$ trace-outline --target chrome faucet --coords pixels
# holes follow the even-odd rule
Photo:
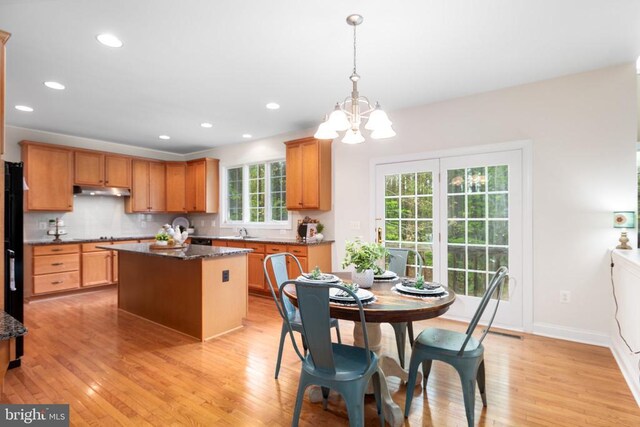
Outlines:
[[[249,235],[248,230],[244,227],[240,227],[238,231],[239,236],[243,237],[247,237]]]

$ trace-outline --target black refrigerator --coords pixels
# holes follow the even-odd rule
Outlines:
[[[5,219],[4,223],[5,239],[5,284],[4,288],[5,302],[4,311],[24,324],[24,314],[23,247],[23,163],[17,163],[5,162]],[[18,337],[16,341],[16,359],[10,362],[9,369],[19,367],[21,363],[21,357],[24,352],[24,346],[23,337]]]

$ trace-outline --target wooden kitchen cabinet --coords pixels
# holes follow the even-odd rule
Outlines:
[[[150,161],[134,159],[132,162],[132,182],[131,195],[126,203],[126,208],[128,212],[162,212],[166,210],[166,185],[165,166],[163,162]]]
[[[72,151],[64,148],[26,141],[21,141],[22,151],[22,159],[25,164],[25,178],[30,190],[25,192],[25,211],[73,211],[73,160]]]
[[[165,164],[166,176],[166,206],[167,212],[187,212],[186,203],[186,196],[185,192],[186,188],[187,164],[183,162],[168,162]]]
[[[80,244],[67,244],[53,245],[49,244],[40,246],[25,245],[24,262],[24,281],[25,297],[56,292],[72,290],[80,287]]]
[[[217,213],[219,202],[219,159],[204,158],[187,162],[186,171],[186,186],[185,190],[187,211],[201,213]]]
[[[247,281],[249,290],[256,290],[260,292],[269,291],[265,287],[265,280],[263,268],[263,264],[265,255],[262,253],[257,253],[253,252],[248,254],[248,276]]]
[[[320,140],[310,137],[286,142],[286,174],[287,210],[303,210],[307,209],[318,210],[331,210],[331,202],[332,173],[331,164],[331,146],[332,140]]]
[[[6,61],[5,46],[11,35],[7,32],[0,30],[0,155],[4,153],[4,121],[5,113],[4,104],[6,89]]]
[[[94,252],[82,252],[82,277],[81,286],[85,287],[89,286],[104,285],[113,283],[112,274],[112,251],[100,249]]]
[[[74,184],[79,185],[88,185],[102,187],[104,186],[122,188],[130,188],[131,184],[131,159],[125,156],[113,155],[92,151],[76,150],[74,153]]]

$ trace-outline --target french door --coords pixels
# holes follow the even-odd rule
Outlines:
[[[502,295],[496,324],[520,330],[523,326],[523,295],[521,283],[523,250],[522,239],[522,162],[520,149],[495,153],[440,158],[418,161],[376,165],[376,218],[385,246],[416,249],[422,256],[425,266],[422,272],[425,279],[443,283],[455,291],[458,298],[447,314],[454,318],[470,319],[495,271],[501,266],[509,267],[510,277]],[[414,274],[417,262],[410,260],[411,271],[407,274]]]

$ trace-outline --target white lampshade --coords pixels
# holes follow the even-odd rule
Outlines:
[[[374,131],[389,127],[390,127],[392,123],[389,119],[386,113],[383,111],[377,102],[375,109],[371,112],[368,120],[365,126],[365,129]]]
[[[345,112],[341,110],[337,103],[334,111],[330,115],[328,121],[330,128],[336,131],[344,131],[350,128],[351,125]]]
[[[325,140],[337,138],[339,136],[337,132],[331,128],[330,124],[329,124],[328,120],[321,123],[318,128],[317,132],[314,134],[314,138],[319,139],[325,139]]]
[[[395,136],[396,134],[395,132],[390,125],[389,126],[383,127],[384,128],[374,130],[371,134],[371,138],[376,139],[380,139],[389,138]]]
[[[356,144],[361,143],[365,141],[365,139],[362,135],[359,129],[355,131],[353,129],[349,129],[345,134],[344,138],[342,140],[343,143],[350,144]]]

